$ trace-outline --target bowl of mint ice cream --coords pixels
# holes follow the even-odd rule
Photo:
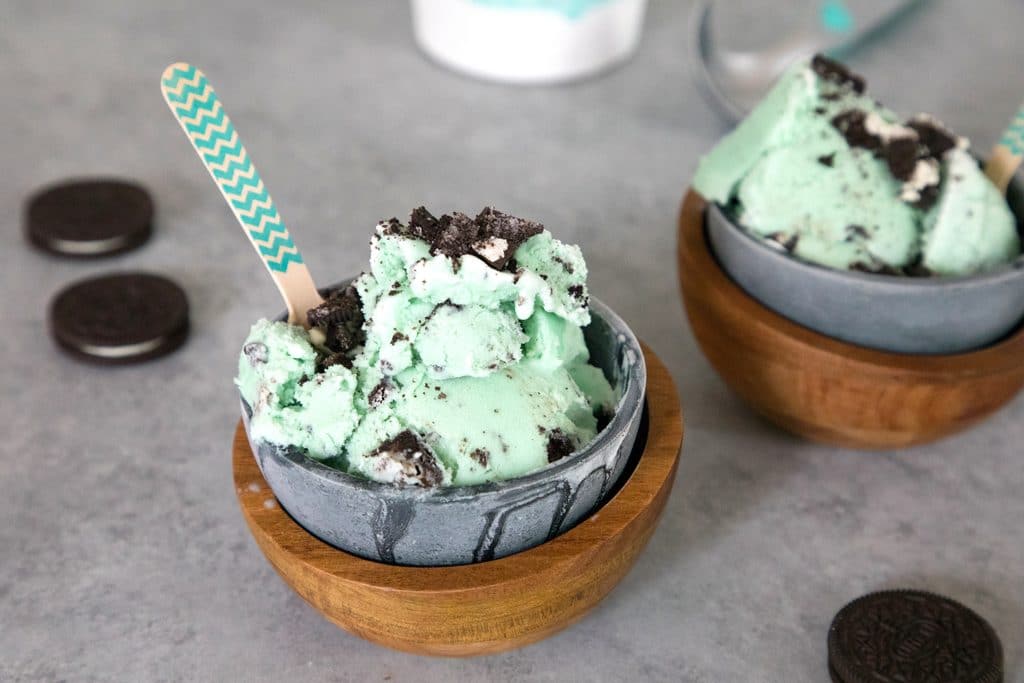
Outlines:
[[[966,142],[933,117],[920,114],[905,120],[864,93],[864,80],[840,64],[819,56],[791,68],[755,110],[701,161],[692,186],[709,202],[705,225],[711,249],[727,274],[759,302],[805,327],[853,344],[900,353],[953,354],[976,350],[1004,338],[1024,320],[1024,259],[1021,255],[1022,188],[1014,181],[1005,197],[987,178]]]
[[[370,270],[326,293],[324,304],[308,311],[309,329],[276,320],[260,320],[252,327],[240,354],[237,380],[246,432],[261,471],[283,508],[308,531],[330,544],[361,557],[394,564],[440,566],[492,560],[538,545],[580,522],[605,500],[625,470],[640,430],[646,379],[642,348],[628,327],[611,310],[588,296],[586,265],[578,247],[558,241],[541,225],[487,208],[474,218],[460,213],[435,217],[421,207],[404,223],[394,219],[379,224],[371,242]]]

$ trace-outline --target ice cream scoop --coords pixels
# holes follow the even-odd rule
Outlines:
[[[420,207],[404,223],[395,219],[379,223],[371,243],[370,270],[306,314],[312,329],[266,320],[254,324],[239,360],[237,384],[251,410],[250,435],[254,440],[300,448],[307,455],[373,481],[419,486],[468,485],[513,478],[540,469],[588,445],[619,399],[603,372],[592,364],[582,328],[591,322],[586,265],[578,248],[558,241],[539,224],[487,208],[474,217],[458,213],[436,217]]]
[[[989,181],[968,151],[968,143],[931,116],[920,114],[905,120],[866,95],[864,80],[838,63],[820,56],[791,68],[753,112],[702,160],[692,185],[706,198],[724,207],[728,215],[758,239],[804,261],[837,269],[912,275],[970,275],[1008,264],[1021,252],[1016,221],[999,189]]]

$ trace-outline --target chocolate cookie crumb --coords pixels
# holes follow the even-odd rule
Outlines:
[[[940,189],[939,185],[929,185],[919,190],[919,198],[910,204],[923,211],[927,211],[938,201],[940,194]]]
[[[834,166],[835,153],[831,153],[831,154],[820,156],[817,159],[818,163],[830,168]]]
[[[417,435],[410,430],[405,430],[394,437],[384,442],[370,454],[370,457],[379,457],[388,458],[401,466],[403,475],[425,487],[439,486],[443,481],[444,477],[434,455],[427,445],[423,443]]]
[[[817,54],[812,58],[811,67],[813,71],[825,80],[841,86],[847,86],[860,95],[865,91],[866,83],[864,78],[849,69],[844,65],[821,54]]]
[[[905,182],[912,178],[918,159],[918,140],[911,137],[898,137],[890,140],[883,148],[882,154],[892,175],[897,179]]]
[[[431,253],[436,254],[441,253],[454,260],[473,252],[473,244],[479,240],[480,230],[477,224],[469,217],[464,214],[457,212],[452,215],[445,215],[438,221],[440,228],[431,246]]]
[[[851,109],[840,113],[831,119],[831,124],[843,135],[849,146],[862,148],[871,151],[878,151],[882,146],[882,140],[869,132],[865,124],[867,116],[863,110]]]
[[[415,236],[428,242],[433,243],[437,237],[440,230],[439,221],[427,210],[422,206],[413,210],[410,215],[409,224],[409,231]]]
[[[470,452],[470,458],[477,462],[482,467],[487,467],[489,460],[489,453],[486,449],[478,448]]]
[[[255,366],[260,364],[264,364],[268,362],[268,349],[266,345],[260,342],[251,342],[243,346],[243,352],[249,360],[250,365]]]
[[[307,311],[307,319],[311,327],[319,328],[324,332],[326,348],[335,353],[346,353],[365,343],[364,321],[360,297],[355,287],[349,286],[344,289],[331,292],[323,303]]]
[[[862,239],[866,239],[870,237],[870,233],[861,225],[852,224],[846,226],[845,231],[846,235],[845,242],[853,241],[854,238],[858,237]]]
[[[338,352],[327,355],[317,361],[317,372],[322,372],[331,367],[337,365],[341,365],[350,370],[353,366],[352,361],[345,352]]]
[[[579,301],[583,301],[587,298],[584,293],[584,289],[582,285],[577,284],[568,287],[568,291],[571,296]]]
[[[553,256],[553,261],[561,265],[564,270],[569,274],[574,274],[575,270],[572,264],[565,260],[557,256]]]
[[[370,393],[367,400],[369,404],[372,408],[376,408],[383,404],[386,400],[387,395],[390,391],[392,385],[385,379],[378,383]]]
[[[547,457],[549,463],[553,463],[571,454],[574,449],[574,445],[571,439],[560,428],[550,431],[547,446]]]
[[[918,135],[920,144],[927,149],[927,155],[940,159],[947,152],[957,146],[957,139],[955,135],[935,119],[927,115],[919,114],[907,122],[907,126],[915,131]]]
[[[850,265],[850,270],[874,274],[899,276],[903,274],[902,270],[893,267],[886,264],[874,263],[857,262]]]
[[[777,232],[768,236],[768,239],[778,245],[782,249],[788,252],[792,253],[795,249],[799,241],[799,235],[786,235],[785,233]]]

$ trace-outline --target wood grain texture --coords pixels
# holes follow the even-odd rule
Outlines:
[[[705,200],[691,190],[684,200],[679,220],[678,263],[683,299],[693,332],[706,357],[725,382],[757,411],[785,429],[812,440],[856,448],[893,448],[926,443],[963,429],[990,415],[1013,398],[1024,384],[1024,327],[1002,342],[979,351],[953,355],[908,355],[883,352],[845,343],[805,328],[771,311],[744,292],[719,266],[708,246],[704,226]]]
[[[239,423],[233,443],[234,480],[243,515],[261,550],[285,581],[312,606],[337,625],[372,642],[412,653],[449,656],[470,656],[504,651],[538,641],[579,620],[614,588],[633,565],[654,530],[673,486],[683,437],[682,413],[673,381],[661,361],[645,346],[648,380],[649,427],[646,448],[626,485],[599,511],[563,535],[530,550],[491,562],[453,567],[420,568],[386,565],[356,557],[319,541],[293,521],[277,503],[262,476]]]

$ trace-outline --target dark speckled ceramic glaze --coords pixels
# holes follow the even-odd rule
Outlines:
[[[1018,326],[1024,318],[1024,256],[1013,263],[986,273],[964,277],[899,277],[835,270],[801,261],[765,244],[734,223],[717,205],[710,204],[707,213],[707,231],[712,250],[723,268],[745,291],[765,305],[797,323],[840,340],[882,350],[905,353],[942,354],[961,353],[981,348],[1002,338]],[[1024,215],[1024,191],[1019,180],[1012,183],[1007,198],[1018,220]]]
[[[263,474],[283,508],[306,529],[324,541],[353,554],[386,563],[425,566],[459,565],[495,559],[533,547],[575,526],[604,500],[624,471],[639,430],[646,384],[646,370],[639,342],[621,319],[599,301],[591,300],[593,321],[584,331],[594,364],[601,368],[622,397],[613,419],[587,448],[529,475],[502,482],[474,486],[425,489],[372,482],[328,467],[296,450],[249,440]],[[249,426],[248,407],[243,403],[243,417],[247,435]]]

